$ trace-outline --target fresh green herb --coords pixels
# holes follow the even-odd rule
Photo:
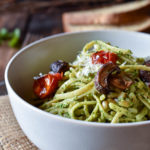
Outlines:
[[[21,32],[19,28],[14,29],[14,31],[12,32],[7,32],[9,31],[5,28],[2,28],[0,31],[0,44],[4,43],[2,42],[4,41],[8,41],[8,45],[13,48],[18,47],[19,42],[21,34]]]
[[[7,39],[8,37],[8,32],[6,28],[2,28],[0,31],[0,38],[3,39]]]

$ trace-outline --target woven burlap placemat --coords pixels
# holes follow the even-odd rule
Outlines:
[[[8,96],[1,96],[0,99],[0,150],[38,150],[38,148],[32,144],[29,140],[25,135],[18,124],[16,120],[9,102]]]

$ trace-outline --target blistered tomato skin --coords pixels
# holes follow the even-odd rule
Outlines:
[[[63,79],[62,78],[62,75],[58,73],[56,74],[48,74],[41,77],[35,80],[34,81],[33,88],[35,95],[39,97],[41,99],[47,98],[48,97],[52,94],[57,90],[59,80]]]
[[[108,58],[110,62],[111,60],[111,62],[116,64],[117,59],[117,55],[114,53],[109,52],[109,57]]]
[[[104,58],[103,58],[105,54],[105,52],[103,51],[99,51],[101,52],[97,52],[93,54],[92,55],[92,63],[95,64],[101,63],[104,64]]]
[[[63,76],[63,72],[59,73],[52,74],[59,80],[62,80]]]
[[[109,62],[111,62],[115,64],[116,64],[117,59],[117,55],[115,53],[107,52],[106,52],[102,50],[100,51],[93,54],[92,54],[91,58],[92,56],[92,63],[95,64],[105,64]]]

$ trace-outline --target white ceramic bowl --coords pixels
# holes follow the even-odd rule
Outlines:
[[[24,132],[32,142],[36,145],[42,150],[150,150],[150,121],[135,123],[110,124],[106,123],[99,123],[79,121],[65,118],[48,113],[41,110],[31,105],[26,101],[31,98],[32,92],[33,76],[34,76],[41,72],[46,74],[49,70],[50,63],[56,60],[61,59],[68,61],[73,61],[77,54],[83,47],[86,43],[92,40],[102,40],[111,43],[122,48],[131,49],[136,56],[148,56],[150,52],[150,37],[148,34],[115,30],[108,30],[106,31],[98,31],[86,32],[63,34],[56,35],[45,38],[35,42],[25,47],[14,56],[10,61],[7,66],[5,74],[5,80],[11,104],[15,115],[19,124]]]

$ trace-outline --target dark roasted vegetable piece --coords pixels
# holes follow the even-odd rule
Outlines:
[[[140,70],[139,74],[140,72],[140,77],[142,81],[146,82],[150,82],[150,72],[148,71]],[[144,66],[145,65],[150,67],[150,60],[148,60],[144,62]]]
[[[130,86],[133,82],[127,75],[123,74],[116,74],[118,75],[111,76],[110,82],[112,86],[113,84],[113,86],[118,88],[124,90],[129,87],[130,87]]]
[[[95,77],[95,87],[97,90],[98,91],[101,93],[104,93],[105,94],[109,92],[110,91],[109,82],[109,77],[110,77],[112,73],[116,71],[116,73],[120,73],[120,69],[117,65],[110,62],[105,64],[100,68],[100,69]]]
[[[33,90],[35,94],[36,95],[41,99],[43,99],[48,97],[52,95],[57,90],[58,84],[59,81],[62,80],[62,75],[60,73],[57,73],[53,74],[48,74],[40,77],[34,80],[33,89]]]
[[[55,73],[59,73],[63,72],[63,73],[69,70],[69,64],[66,62],[61,60],[57,60],[59,61],[53,62],[50,66],[50,70]]]

